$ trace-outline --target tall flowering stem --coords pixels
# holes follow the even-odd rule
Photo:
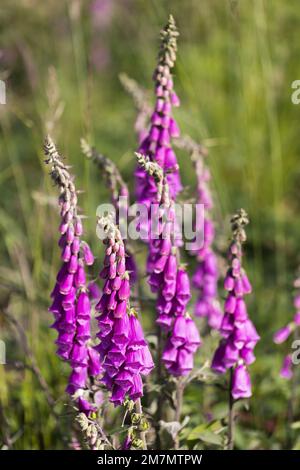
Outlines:
[[[169,186],[170,196],[173,200],[182,188],[176,156],[171,146],[171,138],[179,136],[179,129],[176,122],[172,116],[172,106],[179,106],[179,100],[173,88],[173,82],[171,71],[175,64],[177,47],[177,38],[179,34],[176,27],[174,19],[170,15],[167,25],[161,32],[161,45],[158,57],[158,64],[155,70],[153,78],[155,82],[155,91],[156,99],[155,108],[151,116],[151,123],[149,131],[140,145],[138,152],[141,154],[149,157],[150,161],[158,163],[161,167],[166,175],[166,180]],[[136,192],[137,202],[145,204],[149,208],[151,203],[156,200],[156,184],[152,177],[145,178],[145,173],[143,168],[138,166],[135,173],[136,179]],[[147,240],[147,220],[143,228]]]
[[[105,156],[98,152],[95,148],[90,146],[86,140],[82,138],[81,141],[81,148],[83,153],[86,157],[90,159],[98,166],[102,173],[107,186],[111,193],[111,199],[113,204],[118,207],[119,200],[120,196],[128,198],[129,194],[128,188],[126,184],[123,179],[121,174],[114,162]]]
[[[160,166],[141,154],[137,154],[137,159],[139,164],[149,176],[153,178],[157,186],[157,199],[156,204],[152,206],[152,217],[156,215],[156,231],[151,223],[151,235],[149,245],[149,253],[147,263],[147,270],[149,277],[149,282],[152,292],[157,294],[156,310],[158,314],[156,322],[160,329],[159,334],[161,338],[161,331],[165,333],[167,337],[162,353],[158,358],[158,363],[162,360],[168,372],[178,378],[177,389],[178,396],[182,397],[183,392],[182,383],[180,377],[187,375],[192,370],[194,355],[201,343],[199,332],[191,316],[187,313],[186,308],[191,296],[189,278],[184,266],[180,262],[180,253],[174,239],[174,231],[175,215],[174,202],[170,196],[169,186],[163,170]],[[182,398],[177,403],[176,418],[180,418]]]
[[[111,393],[111,401],[116,406],[121,405],[128,399],[138,403],[138,409],[141,410],[139,400],[143,395],[143,387],[142,376],[148,375],[154,366],[150,352],[136,311],[130,307],[130,291],[129,274],[126,269],[124,244],[120,231],[113,221],[111,217],[103,217],[98,220],[98,229],[101,233],[105,247],[104,266],[99,276],[104,280],[103,294],[95,309],[99,312],[98,320],[99,330],[96,336],[100,339],[100,343],[96,348],[100,355],[104,373],[102,380]]]
[[[121,174],[114,162],[105,156],[98,152],[95,148],[90,146],[86,140],[82,138],[81,141],[81,148],[84,155],[95,163],[101,172],[111,195],[111,201],[115,209],[117,222],[120,223],[120,217],[128,212],[129,198],[129,191],[127,185],[123,179]],[[126,268],[130,275],[130,281],[133,285],[137,280],[137,267],[133,251],[127,242],[126,245]],[[122,210],[123,207],[124,213]]]
[[[176,156],[171,144],[171,139],[179,136],[180,132],[176,122],[172,115],[172,108],[179,105],[179,100],[173,88],[172,70],[176,59],[178,33],[174,19],[170,16],[167,25],[161,32],[161,45],[158,57],[158,64],[154,73],[156,103],[155,108],[151,115],[150,126],[141,143],[137,154],[138,166],[135,173],[136,179],[136,194],[138,202],[145,205],[149,211],[149,217],[141,225],[140,230],[148,242],[149,252],[147,263],[147,272],[149,276],[149,283],[152,291],[157,294],[158,356],[158,382],[163,383],[163,372],[160,366],[162,360],[167,371],[177,378],[188,374],[193,369],[193,357],[200,344],[200,338],[196,325],[191,317],[186,311],[186,306],[191,296],[189,278],[184,266],[180,262],[179,242],[173,234],[176,228],[175,205],[176,197],[182,188],[177,160]],[[158,408],[157,421],[161,416],[163,405],[163,395],[158,399]],[[176,411],[176,417],[181,415],[181,408],[179,404],[180,409]],[[179,384],[181,380],[177,379],[177,391],[179,394]],[[153,214],[157,224],[153,224]],[[181,388],[180,394],[184,393]]]
[[[85,267],[93,264],[94,258],[89,246],[82,238],[83,233],[82,220],[78,213],[77,192],[74,183],[74,179],[69,172],[69,168],[63,161],[50,137],[46,137],[44,148],[46,158],[44,162],[50,166],[50,176],[60,191],[59,202],[61,222],[59,228],[60,235],[59,244],[61,251],[62,265],[58,273],[55,286],[51,295],[53,302],[49,309],[53,313],[55,321],[51,328],[57,329],[58,335],[56,342],[58,347],[57,352],[59,357],[70,363],[72,370],[66,391],[75,399],[80,410],[87,413],[94,408],[90,402],[89,377],[97,377],[100,372],[100,363],[98,354],[93,348],[90,342],[90,335],[91,309],[86,280]]]
[[[201,247],[191,253],[197,256],[198,263],[193,278],[193,284],[195,288],[199,290],[199,295],[196,303],[194,312],[196,316],[202,317],[206,317],[210,328],[219,329],[222,319],[221,307],[218,298],[218,282],[219,274],[217,258],[213,248],[215,233],[214,224],[211,215],[213,207],[213,199],[211,194],[210,185],[211,174],[209,169],[204,160],[207,155],[207,150],[202,146],[189,137],[186,136],[178,140],[177,145],[189,152],[193,163],[197,180],[197,204],[204,206],[204,221],[197,219],[198,223],[204,223],[203,243]],[[194,228],[197,230],[202,230],[202,225]]]
[[[175,210],[173,201],[170,196],[169,187],[161,167],[156,163],[152,162],[141,154],[137,154],[138,163],[144,168],[146,173],[152,176],[157,185],[157,202],[152,209],[152,218],[157,214],[156,231],[152,225],[151,238],[147,263],[147,270],[149,277],[149,282],[152,292],[157,293],[157,302],[156,306],[158,315],[156,322],[164,332],[168,333],[168,339],[162,355],[162,359],[166,368],[172,375],[179,376],[187,375],[193,369],[193,357],[201,342],[197,328],[191,317],[186,311],[186,307],[191,297],[189,279],[185,267],[180,262],[180,251],[174,239]]]
[[[252,322],[249,318],[246,305],[244,300],[244,296],[251,293],[252,289],[246,273],[242,266],[242,245],[246,240],[245,226],[249,223],[248,217],[245,210],[241,209],[231,218],[232,232],[232,241],[230,245],[228,254],[230,265],[224,283],[224,288],[228,292],[224,306],[224,314],[220,329],[220,332],[223,337],[214,355],[212,363],[212,368],[215,372],[223,374],[229,369],[230,373],[229,400],[229,431],[228,448],[233,449],[233,408],[234,400],[242,398],[249,398],[252,394],[250,376],[248,370],[248,366],[255,361],[255,357],[253,353],[253,349],[260,338]]]

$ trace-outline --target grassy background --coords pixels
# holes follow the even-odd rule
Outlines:
[[[79,188],[86,189],[80,200],[85,213],[90,215],[85,224],[87,236],[95,252],[99,251],[95,235],[95,212],[97,205],[108,197],[100,176],[80,154],[79,137],[86,136],[119,165],[131,188],[136,143],[133,127],[136,111],[119,83],[118,74],[124,71],[149,89],[157,52],[159,31],[171,11],[181,32],[174,84],[182,102],[176,114],[181,129],[209,146],[209,164],[212,172],[220,243],[226,242],[228,235],[228,215],[241,206],[249,213],[251,221],[246,263],[255,291],[249,302],[249,310],[262,338],[257,350],[257,362],[251,367],[254,389],[249,412],[243,412],[237,431],[237,446],[241,448],[273,448],[300,447],[297,431],[292,432],[291,442],[287,443],[287,402],[290,385],[277,376],[284,348],[272,344],[272,332],[292,317],[292,282],[299,260],[299,209],[298,192],[300,173],[298,161],[300,153],[299,122],[300,107],[291,103],[291,83],[299,77],[300,31],[300,13],[297,0],[246,0],[124,0],[98,1],[102,12],[100,16],[90,9],[93,2],[79,0],[43,2],[36,0],[2,0],[0,15],[0,76],[7,84],[7,105],[0,105],[1,204],[0,209],[1,240],[0,297],[2,307],[14,315],[25,329],[29,343],[56,403],[54,407],[49,405],[36,377],[28,367],[31,363],[10,321],[1,315],[0,336],[7,344],[7,366],[0,366],[1,442],[13,437],[13,447],[19,449],[66,448],[68,444],[69,413],[64,406],[64,389],[69,369],[54,356],[54,332],[49,331],[48,299],[59,261],[56,243],[58,218],[51,198],[56,197],[43,163],[42,143],[47,122],[51,122],[56,108],[64,109],[52,132],[62,152],[73,166]],[[196,384],[188,390],[184,413],[193,415],[192,426],[203,422],[202,406],[214,392]],[[195,184],[193,171],[184,154],[178,152],[184,182],[191,186]],[[224,395],[218,394],[213,417],[222,416]],[[300,417],[297,401],[295,421]],[[198,360],[204,362],[205,348]]]

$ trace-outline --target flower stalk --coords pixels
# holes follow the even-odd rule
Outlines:
[[[230,265],[225,278],[224,287],[228,293],[224,306],[224,314],[220,329],[222,339],[214,355],[212,362],[212,369],[217,373],[224,374],[229,368],[230,372],[230,377],[229,392],[231,397],[229,403],[228,446],[233,448],[233,412],[234,400],[251,397],[252,393],[251,382],[248,366],[256,360],[253,351],[256,344],[260,338],[253,324],[248,315],[246,304],[243,297],[253,291],[246,273],[242,266],[242,245],[247,240],[245,227],[249,222],[248,216],[244,210],[240,209],[231,219],[232,237],[232,241],[229,248],[229,257]]]
[[[105,250],[104,266],[99,276],[104,280],[102,297],[96,306],[99,316],[97,317],[99,329],[97,336],[101,342],[95,347],[99,353],[104,371],[102,381],[111,393],[110,401],[116,406],[122,405],[127,398],[136,402],[143,394],[143,385],[141,376],[149,375],[154,366],[149,348],[144,336],[137,312],[130,305],[130,291],[129,274],[126,268],[124,243],[120,231],[110,216],[98,219],[98,227],[103,231]]]

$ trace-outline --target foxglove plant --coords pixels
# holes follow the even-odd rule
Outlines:
[[[233,386],[231,392],[234,399],[251,397],[251,388],[250,377],[246,367],[255,361],[255,357],[253,351],[256,344],[260,338],[252,322],[249,318],[246,305],[244,300],[244,296],[251,293],[252,288],[246,273],[242,266],[242,245],[246,240],[246,234],[243,227],[249,223],[247,215],[242,208],[231,220],[233,233],[233,240],[230,245],[229,252],[230,267],[227,272],[224,283],[224,288],[228,292],[224,307],[225,312],[221,323],[220,332],[223,338],[218,348],[215,353],[212,363],[213,370],[218,373],[224,373],[228,369],[233,369]]]
[[[294,306],[296,310],[292,321],[285,326],[279,329],[274,335],[273,339],[276,344],[280,344],[284,342],[289,338],[292,333],[298,337],[300,330],[300,278],[297,278],[294,283],[294,286],[297,290],[296,294],[294,298]],[[289,353],[284,359],[280,373],[281,377],[288,379],[292,378],[294,373],[293,368],[292,358]]]
[[[157,238],[153,238],[154,233],[151,234],[147,264],[147,271],[152,292],[157,293],[157,324],[169,335],[162,355],[162,359],[167,370],[174,376],[185,376],[193,369],[193,357],[201,342],[199,333],[193,320],[186,311],[186,307],[191,297],[189,278],[184,266],[180,264],[180,252],[174,241],[174,222],[175,216],[174,203],[169,194],[169,187],[161,167],[156,163],[152,162],[141,154],[137,154],[137,159],[139,164],[149,176],[153,177],[157,188],[157,213],[160,214],[157,225]]]
[[[105,256],[104,261],[104,266],[99,276],[104,279],[103,294],[95,309],[99,312],[98,320],[99,330],[97,336],[101,341],[96,348],[100,355],[104,373],[102,381],[111,392],[111,400],[116,406],[123,404],[126,398],[137,402],[143,394],[143,388],[142,375],[146,376],[150,373],[154,366],[150,352],[136,311],[130,307],[130,291],[129,274],[126,269],[124,244],[120,231],[112,221],[110,217],[99,218],[98,226],[104,233]]]
[[[223,337],[214,355],[212,362],[212,369],[217,373],[224,374],[229,368],[230,372],[230,381],[229,392],[230,396],[229,415],[229,429],[228,445],[231,449],[233,445],[233,408],[234,400],[242,398],[248,398],[252,395],[250,375],[247,367],[255,361],[255,357],[253,351],[256,344],[260,338],[253,324],[248,315],[244,296],[251,293],[252,288],[246,273],[242,266],[242,245],[246,240],[246,233],[244,228],[249,222],[246,212],[241,208],[231,219],[233,238],[229,248],[229,256],[230,266],[227,272],[224,283],[224,288],[228,292],[224,307],[225,312],[221,323],[220,332]]]
[[[91,314],[90,303],[86,281],[85,267],[93,264],[94,258],[89,246],[82,238],[83,230],[81,218],[78,214],[77,197],[76,189],[68,168],[63,162],[51,138],[47,136],[44,146],[46,158],[45,162],[51,166],[50,176],[58,187],[60,191],[59,202],[61,221],[59,229],[60,235],[59,244],[61,251],[62,265],[58,273],[56,283],[51,295],[53,302],[49,309],[53,313],[55,321],[51,328],[57,329],[58,335],[56,342],[58,347],[57,353],[60,358],[70,363],[72,370],[66,391],[76,399],[80,411],[87,412],[94,408],[89,402],[88,378],[98,376],[100,372],[100,363],[98,354],[90,344],[90,328]]]
[[[161,45],[158,58],[158,64],[154,72],[155,90],[156,101],[154,110],[151,117],[151,123],[149,131],[144,139],[141,143],[138,152],[141,154],[149,157],[150,161],[158,163],[161,167],[166,175],[166,180],[169,186],[170,196],[173,200],[182,189],[176,156],[171,146],[171,138],[179,136],[179,129],[175,120],[172,116],[172,106],[179,106],[179,100],[173,88],[173,82],[171,71],[174,66],[176,58],[178,32],[173,18],[170,14],[169,20],[165,28],[161,32]],[[144,204],[149,208],[151,203],[156,200],[156,184],[152,177],[145,178],[145,174],[144,169],[139,166],[135,170],[136,184],[136,194],[137,202]],[[144,226],[140,228],[146,239],[149,227],[146,220]]]

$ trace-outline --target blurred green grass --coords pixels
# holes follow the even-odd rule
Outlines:
[[[212,172],[219,236],[224,245],[229,235],[227,216],[239,207],[245,207],[251,218],[246,264],[255,292],[249,302],[249,310],[262,338],[257,350],[257,362],[251,367],[254,389],[249,416],[239,424],[238,443],[239,447],[279,448],[285,446],[288,385],[277,377],[284,348],[272,345],[272,332],[292,317],[293,309],[291,298],[294,272],[299,262],[299,237],[300,233],[298,191],[300,175],[298,160],[300,154],[298,125],[300,108],[291,103],[291,83],[299,78],[300,28],[300,12],[297,1],[273,0],[232,1],[206,0],[120,0],[111,2],[112,12],[97,25],[95,15],[90,12],[91,1],[55,1],[42,3],[35,0],[2,0],[0,15],[1,62],[0,77],[7,83],[7,105],[0,105],[1,205],[0,214],[1,236],[1,303],[11,292],[10,309],[26,329],[31,346],[54,397],[60,397],[56,411],[64,413],[62,396],[68,370],[54,355],[54,333],[47,328],[51,320],[47,311],[49,293],[53,284],[59,260],[56,246],[58,217],[55,208],[42,196],[56,197],[43,164],[42,144],[48,112],[49,67],[54,67],[64,111],[53,132],[59,148],[73,166],[78,186],[86,191],[80,199],[84,212],[90,216],[85,222],[85,230],[95,252],[99,253],[95,232],[95,213],[97,205],[109,196],[99,175],[80,154],[79,137],[86,136],[103,152],[117,162],[131,188],[136,142],[133,127],[135,116],[133,104],[122,89],[117,76],[123,71],[151,90],[151,78],[156,58],[159,32],[170,12],[174,15],[180,30],[178,62],[175,71],[175,87],[181,99],[181,106],[176,113],[181,129],[209,146],[209,164]],[[12,435],[21,430],[13,448],[65,448],[69,416],[56,422],[35,378],[30,371],[17,371],[12,367],[0,365],[0,387],[2,410],[2,441],[6,427]],[[206,392],[217,401],[225,398],[196,385],[188,389],[186,413],[201,418],[201,403]],[[8,360],[27,361],[15,340],[13,331],[3,321],[0,336],[8,342]],[[186,156],[178,152],[184,182],[192,187],[195,183],[192,166],[186,163]],[[103,56],[99,63],[93,63],[91,56],[93,47]],[[199,362],[206,355],[203,350]]]

